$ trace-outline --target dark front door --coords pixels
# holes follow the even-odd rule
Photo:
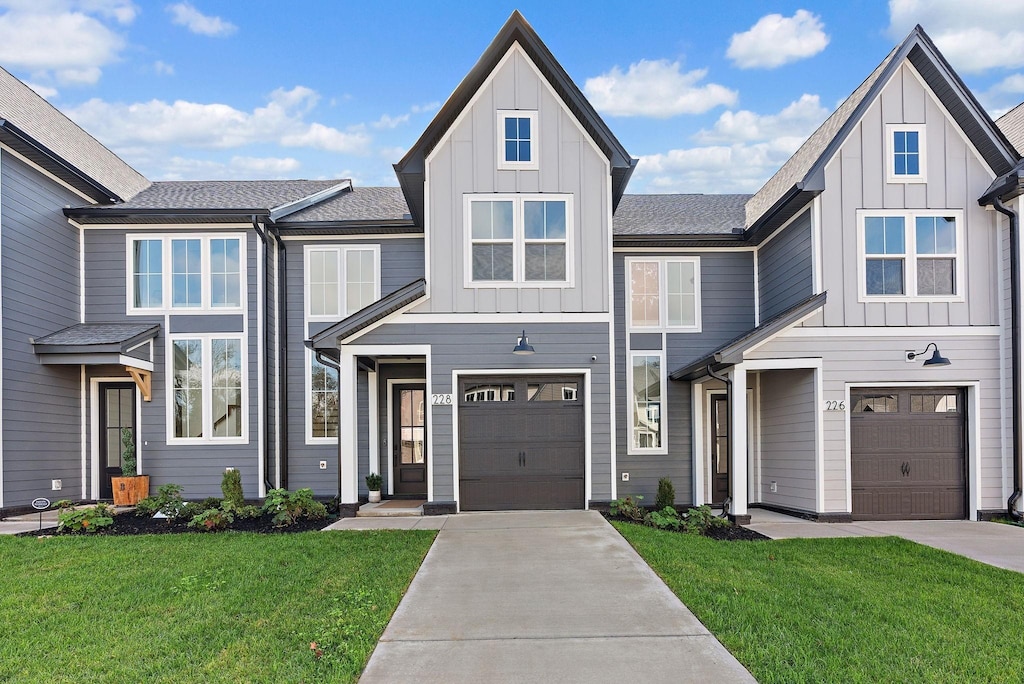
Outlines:
[[[727,395],[711,395],[711,402],[711,482],[712,504],[722,504],[729,495],[729,471],[728,467],[730,446],[729,442],[728,405]]]
[[[101,474],[100,481],[100,499],[112,499],[112,489],[111,478],[121,476],[122,432],[124,428],[131,430],[133,441],[135,437],[135,397],[136,387],[134,383],[102,383],[99,387],[99,442]]]
[[[395,496],[411,496],[426,497],[426,474],[427,444],[426,439],[426,394],[424,385],[394,385],[393,390],[393,426],[394,492]]]
[[[578,376],[563,377],[505,377],[462,380],[459,393],[459,493],[461,510],[560,509],[582,509],[585,503],[585,427],[583,378]]]

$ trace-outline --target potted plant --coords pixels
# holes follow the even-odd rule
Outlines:
[[[369,503],[376,503],[381,501],[381,493],[382,479],[381,475],[371,472],[365,479],[369,492]]]
[[[112,477],[113,500],[116,506],[132,506],[148,496],[149,482],[149,476],[137,474],[137,463],[133,433],[130,428],[122,428],[121,433],[122,451],[121,455],[122,465],[122,477]]]

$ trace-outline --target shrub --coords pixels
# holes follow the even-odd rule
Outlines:
[[[628,519],[638,522],[643,522],[646,513],[640,504],[644,496],[637,496],[633,497],[627,496],[627,497],[614,500],[610,505],[610,512],[612,516],[620,515]]]
[[[673,530],[679,530],[684,523],[684,520],[674,508],[670,506],[666,506],[659,510],[653,511],[645,517],[645,522],[660,529]]]
[[[185,505],[181,495],[183,486],[171,483],[159,486],[156,496],[147,497],[136,505],[136,515],[142,515],[151,516],[159,512],[172,519],[180,516]]]
[[[234,516],[230,511],[217,508],[218,509],[208,509],[192,517],[188,524],[188,527],[197,528],[203,528],[208,531],[220,530],[225,528],[234,521]]]
[[[365,480],[369,491],[380,491],[382,484],[382,475],[375,473],[371,473],[366,476]]]
[[[222,500],[215,497],[209,497],[197,503],[198,507],[205,511],[208,510],[220,509],[222,505]]]
[[[122,477],[133,477],[137,476],[137,463],[133,432],[130,428],[124,427],[121,431],[122,452],[121,456],[122,466]]]
[[[260,516],[260,509],[253,505],[246,505],[236,506],[231,502],[225,499],[220,506],[221,510],[232,514],[235,518],[245,519],[254,518]]]
[[[687,512],[683,519],[682,528],[685,532],[699,534],[705,533],[708,529],[718,527],[729,527],[731,524],[727,519],[716,516],[708,505],[702,505],[696,508],[690,508]]]
[[[97,503],[95,506],[81,509],[65,508],[58,513],[58,531],[84,532],[94,532],[101,528],[113,525],[113,508],[106,503]]]
[[[312,489],[304,488],[291,493],[284,489],[276,489],[268,491],[263,508],[263,512],[273,514],[273,525],[280,527],[290,525],[302,518],[313,519],[318,519],[326,517],[326,507],[321,503],[314,500]]]
[[[672,507],[675,503],[675,493],[673,484],[670,478],[663,477],[659,479],[656,500],[656,510],[660,511],[667,507]]]
[[[244,505],[244,499],[242,481],[240,471],[236,469],[225,470],[222,478],[221,489],[225,501],[229,501],[236,507],[240,507]]]

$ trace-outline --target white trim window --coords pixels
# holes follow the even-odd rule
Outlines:
[[[468,288],[506,284],[513,286],[564,287],[572,285],[572,241],[573,211],[572,196],[563,194],[544,194],[518,195],[465,195],[465,206],[467,245],[465,256],[465,284]]]
[[[244,298],[246,239],[245,234],[231,234],[214,236],[190,234],[158,235],[127,235],[127,314],[172,313],[186,311],[190,313],[229,313],[242,311]]]
[[[925,126],[921,124],[887,124],[886,129],[886,138],[887,180],[891,183],[926,183],[926,147]]]
[[[244,338],[239,335],[209,334],[190,334],[171,337],[168,341],[168,375],[171,379],[168,388],[168,443],[194,442],[247,443],[248,433],[246,358]]]
[[[918,299],[933,301],[964,301],[963,215],[961,211],[862,211],[858,212],[859,225],[858,238],[861,301],[904,301]]]
[[[628,329],[642,331],[701,332],[701,312],[700,257],[680,257],[675,258],[630,258],[625,260],[627,287]]]
[[[538,112],[531,110],[498,110],[497,115],[497,168],[505,169],[535,170],[539,168],[538,159]]]
[[[380,297],[380,245],[306,245],[304,258],[305,300],[306,321],[327,322],[336,322],[377,301]]]
[[[306,378],[306,444],[332,443],[337,444],[339,424],[339,370],[319,362],[314,352],[307,350],[309,372]]]
[[[667,446],[665,418],[667,413],[665,409],[666,381],[664,351],[643,351],[629,353],[628,384],[630,389],[629,412],[629,454],[667,454]]]

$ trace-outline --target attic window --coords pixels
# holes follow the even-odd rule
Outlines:
[[[538,142],[537,137],[537,111],[500,110],[497,117],[498,169],[537,169]]]
[[[887,180],[891,183],[918,183],[925,182],[926,159],[925,126],[918,124],[891,124],[886,127],[887,131]]]

